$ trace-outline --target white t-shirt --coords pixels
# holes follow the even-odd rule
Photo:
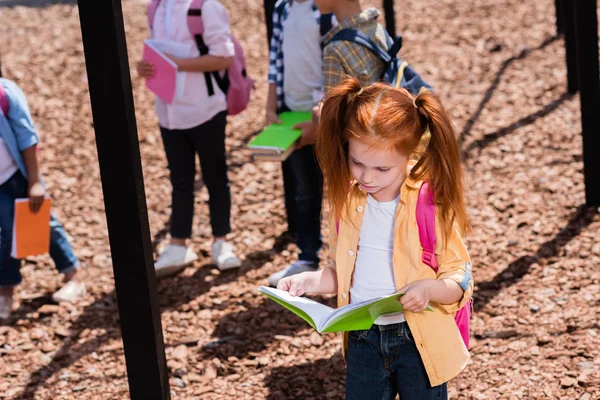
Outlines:
[[[282,26],[284,34],[282,46],[284,72],[283,87],[285,105],[293,111],[310,111],[316,103],[315,99],[322,90],[323,82],[320,26],[315,20],[315,14],[312,8],[312,1],[295,2],[291,3],[288,15]]]
[[[155,102],[156,110],[160,126],[169,129],[189,129],[207,122],[220,112],[227,110],[226,95],[220,90],[215,80],[212,76],[214,95],[209,96],[205,80],[205,74],[197,72],[178,72],[176,94],[172,103],[168,104],[156,95]],[[189,29],[187,21],[187,14],[191,0],[166,0],[160,2],[157,8],[153,22],[152,37],[155,40],[174,42],[189,46],[189,59],[200,56],[196,42]],[[204,29],[203,39],[209,50],[209,55],[224,57],[234,57],[235,51],[230,30],[229,17],[225,8],[217,0],[205,0],[202,9],[202,18]]]
[[[352,287],[350,288],[351,302],[355,303],[381,296],[385,296],[393,293],[397,290],[395,286],[393,270],[393,255],[394,225],[396,209],[398,205],[400,197],[388,202],[380,202],[368,195],[361,228],[355,268]],[[404,314],[400,312],[382,315],[374,323],[380,325],[388,325],[405,321]]]
[[[7,146],[4,140],[0,136],[0,185],[6,182],[18,169],[17,165],[9,151]]]

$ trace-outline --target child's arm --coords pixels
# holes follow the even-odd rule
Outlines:
[[[168,56],[177,66],[179,71],[196,72],[209,72],[220,71],[228,68],[232,64],[233,57],[222,57],[208,54],[194,58],[178,58],[168,54]]]
[[[281,5],[277,4],[273,12],[272,19],[273,26],[272,35],[270,43],[268,75],[267,80],[269,84],[267,104],[266,105],[266,124],[268,125],[274,123],[280,124],[281,122],[277,114],[277,90],[278,74],[279,70],[278,66],[278,60],[282,55],[281,49],[282,41],[282,24],[280,20],[280,12],[278,8],[281,8]]]
[[[429,302],[435,302],[449,314],[456,312],[465,305],[472,296],[474,285],[472,277],[471,262],[466,246],[456,226],[447,239],[447,246],[443,245],[442,240],[438,240],[436,244],[435,255],[439,265],[436,279],[428,279],[412,282],[399,291],[405,291],[406,295],[402,296],[401,301],[407,310],[415,312],[421,312]],[[441,225],[436,218],[436,237],[442,238]]]
[[[307,272],[282,279],[278,285],[278,289],[289,291],[290,295],[299,296],[306,292],[313,293],[333,293],[337,292],[337,274],[335,261],[331,261],[326,267],[321,270],[313,272]],[[329,252],[332,260],[335,260],[336,254],[338,231],[338,222],[334,216],[330,214],[329,223]]]
[[[431,301],[443,305],[449,305],[457,302],[463,297],[464,292],[458,283],[449,279],[425,279],[410,283],[397,292],[403,292],[406,294],[401,297],[400,301],[405,309],[412,312],[422,312]]]
[[[30,210],[34,213],[38,212],[43,203],[45,194],[41,181],[38,162],[36,152],[36,146],[34,145],[22,151],[22,154],[27,171],[28,179],[28,194],[30,202]]]
[[[41,206],[44,198],[44,190],[41,184],[41,180],[36,152],[36,147],[39,140],[33,121],[27,101],[23,92],[17,84],[11,81],[5,81],[9,104],[8,120],[13,133],[15,136],[18,147],[22,154],[26,169],[28,181],[28,195],[30,199],[30,208],[33,212],[37,212]]]
[[[324,268],[320,270],[312,272],[306,272],[291,276],[280,280],[277,287],[279,289],[287,291],[293,296],[300,296],[306,293],[321,293],[328,294],[337,292],[337,274],[335,268],[335,262],[332,262]]]
[[[277,110],[277,100],[276,87],[276,83],[269,83],[269,87],[267,103],[266,108],[266,124],[269,125],[274,123],[281,124],[281,122],[276,112]]]

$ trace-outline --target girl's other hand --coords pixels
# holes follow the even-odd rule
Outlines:
[[[277,288],[278,289],[286,291],[293,296],[299,296],[303,295],[306,291],[306,277],[305,273],[302,273],[281,279],[278,283]]]
[[[424,311],[429,303],[431,297],[429,280],[421,280],[410,283],[397,292],[404,292],[405,294],[400,297],[399,301],[407,311],[418,313]]]
[[[37,182],[30,185],[29,190],[30,209],[33,213],[37,213],[41,207],[44,201],[45,193],[41,183]]]
[[[155,73],[153,64],[149,62],[144,60],[139,60],[136,66],[136,67],[138,75],[143,78],[149,78],[153,77]]]

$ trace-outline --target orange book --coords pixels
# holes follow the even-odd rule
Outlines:
[[[15,215],[13,227],[13,235],[11,256],[16,259],[21,259],[30,256],[48,253],[50,244],[50,219],[51,199],[46,198],[40,210],[35,214],[30,211],[29,199],[15,199]]]

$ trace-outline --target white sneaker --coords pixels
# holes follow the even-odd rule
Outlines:
[[[268,279],[270,286],[276,288],[279,281],[284,278],[290,276],[304,272],[311,271],[315,271],[318,269],[318,265],[313,262],[300,260],[294,263],[280,271],[275,273],[271,274]]]
[[[67,302],[74,303],[82,299],[86,294],[86,286],[84,282],[80,281],[72,281],[67,282],[64,286],[52,295],[53,301],[57,303],[63,302]]]
[[[2,294],[4,295],[0,295],[0,319],[6,319],[10,316],[12,311],[13,299],[12,295],[6,295]]]
[[[224,271],[230,269],[237,268],[241,266],[241,262],[239,258],[233,253],[233,246],[229,243],[224,240],[218,240],[213,243],[212,248],[212,255],[213,261],[217,266],[220,271]]]
[[[155,263],[155,271],[157,279],[159,279],[179,272],[198,258],[197,254],[188,247],[179,245],[169,244],[163,250]]]

